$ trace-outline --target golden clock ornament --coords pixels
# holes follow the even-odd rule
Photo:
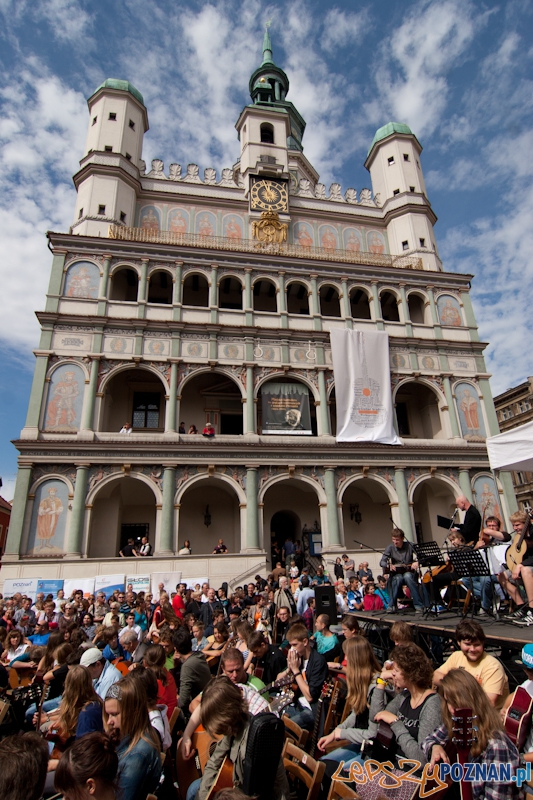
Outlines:
[[[255,210],[284,212],[288,212],[288,187],[286,182],[277,181],[269,179],[260,179],[254,181],[251,188],[251,210]]]

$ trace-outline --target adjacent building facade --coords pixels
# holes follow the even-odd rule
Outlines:
[[[221,171],[153,160],[149,170],[141,159],[148,118],[142,95],[126,81],[107,80],[90,98],[87,145],[76,176],[77,204],[70,232],[48,234],[53,260],[45,310],[38,314],[42,330],[26,424],[17,443],[21,458],[2,577],[78,577],[116,572],[119,549],[129,536],[148,535],[154,549],[151,571],[181,569],[184,576],[207,575],[213,580],[243,579],[269,567],[272,543],[289,537],[311,541],[329,559],[346,549],[367,555],[384,548],[390,539],[391,519],[414,541],[444,540],[445,532],[437,527],[436,514],[450,515],[456,494],[465,494],[487,512],[506,518],[516,508],[510,477],[491,475],[484,440],[499,429],[469,293],[471,276],[444,271],[433,229],[436,219],[426,194],[419,141],[406,125],[391,122],[377,131],[365,161],[373,190],[324,186],[303,152],[304,121],[288,98],[289,78],[273,61],[269,34],[264,35],[263,62],[250,79],[251,100],[236,122],[241,154],[233,167]],[[397,429],[404,446],[336,442],[336,406],[329,331],[335,327],[386,331],[390,338],[390,375]],[[286,398],[290,393],[302,396],[309,409],[309,432],[265,433],[264,396]],[[223,538],[230,554],[209,557],[218,539]],[[185,538],[191,541],[192,555],[177,556]],[[147,570],[146,561],[131,558],[130,570]],[[206,423],[214,425],[215,438],[201,436]]]
[[[501,432],[506,431],[533,421],[533,378],[529,376],[527,380],[515,387],[511,388],[494,398],[494,402]],[[511,476],[518,505],[521,510],[529,506],[533,508],[533,473],[525,471],[512,471]]]

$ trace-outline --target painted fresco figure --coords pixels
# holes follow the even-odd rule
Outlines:
[[[61,501],[57,496],[57,490],[54,486],[47,489],[48,496],[40,502],[38,512],[36,538],[40,541],[39,550],[52,547],[50,543],[55,534],[60,515],[64,509]]]
[[[460,404],[460,407],[464,414],[467,426],[468,429],[474,432],[479,432],[479,422],[478,399],[472,395],[469,389],[465,388],[463,394],[463,398]]]
[[[171,220],[170,227],[170,231],[179,234],[183,234],[187,232],[187,223],[179,210],[173,216]]]
[[[352,252],[360,252],[361,248],[361,245],[359,240],[355,233],[352,230],[349,235],[346,242],[346,250]]]
[[[443,325],[453,326],[457,327],[462,325],[461,317],[459,311],[453,304],[451,299],[447,299],[444,306],[441,310],[440,317],[441,315],[441,321]]]
[[[368,237],[369,253],[380,254],[384,253],[384,246],[383,242],[380,237],[376,232],[371,232]]]
[[[142,218],[141,227],[144,230],[152,232],[159,232],[159,221],[152,208],[150,208],[147,213],[144,214]]]
[[[309,248],[313,246],[313,239],[306,228],[302,226],[299,229],[297,234],[298,244],[303,247]]]
[[[47,427],[54,428],[64,425],[71,427],[75,427],[76,417],[76,410],[74,406],[75,400],[79,393],[79,387],[77,381],[75,380],[73,371],[67,371],[62,374],[62,379],[53,387],[53,396],[50,402],[48,409]]]
[[[242,239],[242,232],[240,227],[238,223],[234,220],[230,220],[227,224],[225,234],[227,238],[236,239]]]
[[[74,272],[70,278],[67,294],[68,297],[83,298],[91,298],[93,290],[92,278],[89,271],[86,267],[82,267],[76,272]]]

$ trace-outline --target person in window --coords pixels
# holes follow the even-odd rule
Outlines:
[[[152,546],[150,545],[146,536],[142,536],[142,543],[139,551],[135,551],[135,555],[139,557],[147,557],[152,555]]]
[[[179,428],[179,433],[181,434],[185,434],[186,432],[185,423],[183,422],[181,422]]]
[[[218,554],[227,553],[228,551],[227,546],[224,544],[223,539],[219,539],[218,542],[213,551],[213,554]]]
[[[127,545],[122,548],[119,552],[120,557],[135,557],[136,553],[134,539],[128,537]]]
[[[188,434],[198,434],[198,431],[195,425],[194,424],[189,426]]]
[[[132,432],[132,427],[130,423],[126,422],[123,426],[119,432],[119,433],[124,434],[131,434]]]
[[[213,426],[211,423],[207,423],[203,430],[203,434],[201,434],[205,437],[211,438],[215,436],[215,431]]]

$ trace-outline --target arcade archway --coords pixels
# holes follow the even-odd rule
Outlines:
[[[316,520],[320,521],[320,508],[316,490],[310,483],[294,478],[289,478],[273,484],[266,491],[263,500],[263,525],[264,545],[267,555],[271,553],[274,543],[277,543],[280,551],[287,537],[294,541],[301,540],[302,527],[312,528]]]
[[[156,497],[149,485],[142,480],[131,477],[121,477],[104,484],[93,500],[87,550],[88,558],[113,558],[118,556],[120,550],[130,536],[140,544],[141,536],[147,535],[153,548],[155,543],[156,521]]]
[[[243,406],[241,401],[242,395],[240,389],[234,381],[223,373],[213,372],[205,372],[190,379],[181,391],[180,422],[184,422],[186,431],[194,424],[200,433],[208,421],[213,424],[216,434],[238,435],[243,433]]]
[[[437,541],[438,546],[442,545],[447,535],[447,531],[437,525],[437,514],[450,519],[456,507],[455,497],[462,492],[459,487],[454,488],[445,481],[435,477],[421,481],[414,489],[412,494],[414,519],[417,538],[419,542]]]
[[[179,502],[180,507],[179,514],[178,539],[180,548],[185,538],[190,540],[193,555],[211,554],[219,539],[222,538],[229,552],[238,553],[241,548],[241,511],[237,495],[225,481],[210,477],[198,481],[183,493]]]
[[[391,496],[381,483],[370,478],[361,478],[350,483],[346,488],[342,496],[342,518],[345,546],[349,549],[355,549],[363,545],[382,551],[390,542],[391,532],[393,525],[390,506]]]

